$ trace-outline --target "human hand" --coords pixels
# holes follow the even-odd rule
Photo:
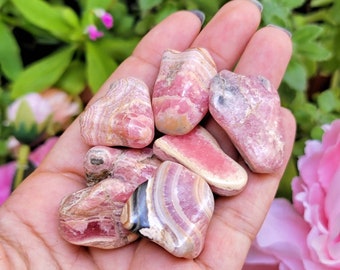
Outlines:
[[[238,155],[222,129],[211,118],[205,126],[215,137],[228,154],[239,161],[247,170],[249,178],[248,185],[239,195],[232,197],[219,197],[215,203],[215,211],[208,230],[204,249],[199,257],[193,260],[176,258],[155,244],[145,239],[115,250],[106,250],[76,246],[68,243],[61,238],[58,229],[58,206],[63,197],[84,187],[83,158],[89,148],[81,139],[78,119],[65,131],[40,167],[22,183],[0,209],[0,269],[150,269],[241,269],[251,243],[264,219],[290,156],[295,134],[295,121],[290,112],[282,108],[281,112],[286,146],[284,165],[273,174],[255,174],[249,171]],[[260,20],[260,10],[249,0],[234,0],[225,5],[202,31],[200,21],[192,12],[178,12],[170,16],[150,31],[139,44],[131,56],[119,66],[103,86],[93,100],[104,95],[111,81],[131,75],[142,80],[151,88],[156,78],[163,50],[170,48],[182,51],[189,47],[204,47],[210,52],[216,63],[218,70],[235,68],[235,72],[246,75],[262,75],[268,78],[277,89],[290,58],[292,48],[289,36],[283,31],[275,27],[265,27],[257,31]]]

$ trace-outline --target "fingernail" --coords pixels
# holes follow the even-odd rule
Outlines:
[[[249,0],[252,2],[257,6],[261,13],[263,10],[263,6],[259,1],[255,0]]]
[[[292,37],[292,33],[290,31],[283,27],[277,25],[271,24],[266,25],[269,27],[273,27],[282,31],[286,33],[290,38]]]
[[[199,10],[189,10],[196,15],[200,20],[202,24],[203,24],[205,20],[205,16],[204,12],[203,12]]]

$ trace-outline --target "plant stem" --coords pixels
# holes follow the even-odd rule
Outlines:
[[[30,148],[28,145],[24,144],[22,144],[19,149],[19,152],[16,165],[16,173],[14,181],[14,186],[13,184],[14,189],[18,187],[21,182],[23,181],[24,177],[25,170],[27,169],[28,165],[28,159],[30,152]]]

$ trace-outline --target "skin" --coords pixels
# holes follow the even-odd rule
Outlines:
[[[181,259],[174,257],[155,244],[144,239],[116,250],[102,250],[71,245],[63,240],[58,234],[58,206],[63,197],[84,187],[82,160],[89,147],[81,141],[78,119],[66,130],[40,167],[23,182],[0,208],[0,269],[165,269],[241,269],[252,241],[260,228],[274,196],[292,150],[295,133],[295,122],[291,113],[282,107],[281,114],[285,132],[284,136],[286,144],[284,165],[273,174],[254,174],[247,169],[250,181],[242,193],[234,197],[221,197],[216,199],[216,207],[208,231],[204,250],[199,257],[193,260]],[[156,77],[162,53],[167,47],[179,50],[198,46],[205,47],[212,55],[217,64],[218,70],[235,68],[236,72],[247,75],[253,74],[266,76],[277,89],[290,59],[292,48],[290,37],[280,29],[268,26],[258,30],[261,13],[251,1],[243,0],[235,0],[226,4],[202,31],[200,21],[193,13],[186,11],[174,13],[150,31],[143,39],[132,54],[110,77],[91,102],[104,94],[109,83],[118,78],[133,76],[144,80],[151,90]],[[247,168],[229,141],[227,136],[213,120],[209,119],[205,125],[221,144],[225,151]]]

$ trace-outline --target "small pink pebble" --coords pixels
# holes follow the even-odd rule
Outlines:
[[[261,76],[246,76],[223,70],[217,75],[213,79],[210,86],[210,104],[209,109],[211,114],[218,124],[224,129],[239,152],[252,171],[259,173],[268,173],[273,172],[283,164],[284,145],[283,134],[283,129],[280,122],[280,99],[278,94],[267,79]]]
[[[92,146],[96,145],[109,146],[124,146],[134,148],[141,148],[145,147],[153,140],[154,134],[154,121],[149,90],[144,82],[132,77],[127,78],[114,81],[106,95],[99,99],[85,110],[80,117],[81,134],[84,140],[87,144]]]
[[[152,100],[152,105],[155,117],[155,123],[157,130],[165,134],[178,135],[182,135],[191,131],[203,118],[208,111],[209,103],[209,87],[210,81],[217,73],[215,64],[208,51],[202,48],[193,48],[180,52],[173,50],[166,50],[163,55],[158,76],[154,86]]]
[[[199,175],[206,180],[214,192],[220,195],[228,196],[237,194],[245,187],[248,177],[246,171],[236,162],[227,155],[225,154],[211,134],[207,130],[200,126],[196,126],[190,133],[180,136],[165,135],[156,140],[153,147],[154,154],[163,160],[170,160],[178,162]]]

